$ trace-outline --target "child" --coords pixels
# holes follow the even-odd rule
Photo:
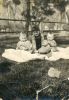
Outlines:
[[[21,31],[19,39],[21,40],[17,43],[17,48],[16,49],[28,51],[31,51],[32,49],[32,45],[30,41],[28,40],[27,39],[26,34],[23,34]]]
[[[41,35],[39,29],[36,27],[35,27],[33,32],[33,36],[32,40],[33,46],[34,51],[37,51],[40,47],[41,49]]]
[[[43,54],[47,54],[48,57],[50,57],[52,53],[51,54],[51,49],[50,45],[49,45],[47,40],[44,40],[42,44],[42,46],[38,51],[38,53]]]
[[[57,44],[55,40],[54,39],[54,35],[50,33],[48,33],[47,38],[47,40],[50,46],[51,46],[51,50],[54,52],[57,51]]]

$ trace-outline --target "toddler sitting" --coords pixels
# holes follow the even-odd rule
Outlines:
[[[43,54],[45,54],[49,57],[52,55],[51,50],[50,44],[49,46],[47,39],[46,41],[45,39],[42,43],[42,47],[38,50],[38,53]]]
[[[32,45],[30,41],[28,40],[27,39],[26,34],[23,34],[21,31],[19,38],[20,40],[17,44],[17,48],[16,49],[28,51],[31,51],[32,49]]]
[[[48,33],[47,38],[47,40],[51,48],[51,52],[52,50],[53,52],[57,51],[57,44],[55,40],[54,39],[54,35],[50,33]]]

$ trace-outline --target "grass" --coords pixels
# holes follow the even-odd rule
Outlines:
[[[7,98],[7,100],[12,100],[13,97],[18,96],[30,96],[34,97],[36,94],[35,95],[36,91],[36,90],[40,89],[46,86],[47,85],[53,84],[54,86],[55,87],[51,87],[45,91],[41,91],[43,92],[39,94],[42,96],[46,95],[53,96],[58,96],[63,97],[64,95],[68,95],[69,91],[69,84],[68,86],[69,82],[65,79],[67,79],[68,76],[69,78],[69,60],[60,59],[60,60],[53,62],[55,61],[39,60],[35,60],[24,63],[17,64],[16,62],[10,61],[1,57],[0,58],[0,96],[3,97]],[[53,67],[59,69],[61,72],[60,78],[59,79],[55,78],[52,78],[48,76],[48,71],[50,67]],[[4,50],[4,46],[0,51],[1,53],[2,54]],[[65,80],[67,81],[64,81]]]

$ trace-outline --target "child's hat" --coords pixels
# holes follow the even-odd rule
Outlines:
[[[38,26],[34,26],[32,30],[33,31],[39,31],[39,27]]]

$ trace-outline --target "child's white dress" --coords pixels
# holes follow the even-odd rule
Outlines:
[[[32,49],[32,46],[31,42],[27,40],[28,41],[22,42],[24,41],[19,41],[17,44],[17,48],[16,49],[29,51],[30,50]]]

